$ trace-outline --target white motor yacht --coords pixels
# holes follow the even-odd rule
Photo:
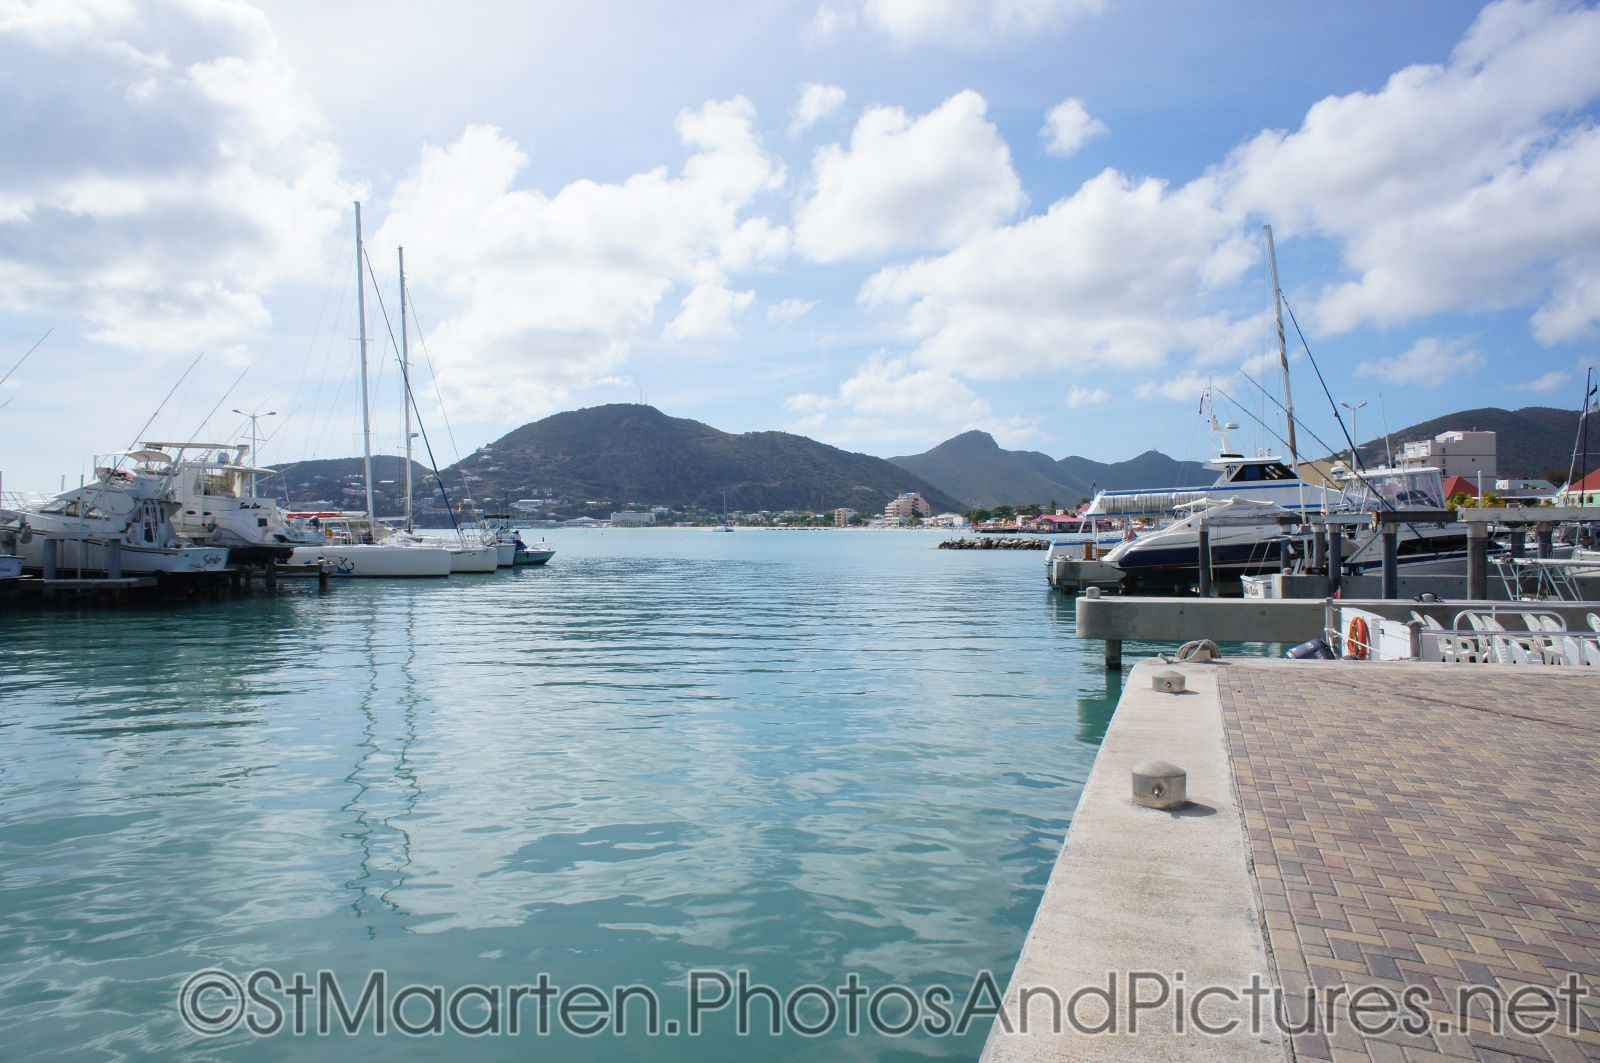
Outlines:
[[[280,563],[288,561],[295,547],[321,545],[321,536],[289,521],[275,499],[261,495],[257,490],[258,478],[275,474],[273,470],[246,465],[247,446],[243,444],[183,444],[147,441],[143,447],[170,453],[174,497],[180,506],[173,520],[181,537],[197,544],[228,547],[233,563]]]
[[[179,506],[171,494],[171,456],[158,450],[135,450],[96,457],[93,480],[35,506],[0,510],[0,530],[9,532],[26,569],[43,571],[52,548],[56,572],[135,575],[210,572],[225,570],[230,559],[227,547],[189,545],[179,536],[172,520]]]

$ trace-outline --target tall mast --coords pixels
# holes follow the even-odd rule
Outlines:
[[[1295,423],[1286,348],[1286,337],[1282,309],[1283,302],[1279,282],[1272,228],[1269,223],[1264,227],[1271,271],[1276,329],[1283,379],[1283,387],[1287,420],[1287,436],[1291,457],[1291,468],[1298,470],[1298,459]]]
[[[364,253],[361,225],[361,204],[355,201],[356,234],[356,269],[358,284],[358,307],[364,461],[365,505],[369,528],[375,526],[375,515],[373,495],[370,417],[368,386],[368,368],[364,289]]]
[[[405,443],[404,448],[405,529],[409,533],[414,531],[413,510],[412,436],[411,423],[411,390],[409,382],[409,357],[405,275],[403,246],[398,251],[400,286],[401,360],[402,371]]]

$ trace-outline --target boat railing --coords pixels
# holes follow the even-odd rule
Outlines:
[[[1340,609],[1338,622],[1325,628],[1326,645],[1339,647],[1346,656],[1361,659],[1408,659],[1459,664],[1508,664],[1600,669],[1600,613],[1587,612],[1582,619],[1588,628],[1570,627],[1557,612],[1511,605],[1487,605],[1458,610],[1447,627],[1434,617],[1412,609],[1409,621],[1388,620],[1356,609],[1348,619]]]

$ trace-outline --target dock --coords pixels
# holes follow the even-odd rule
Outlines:
[[[1138,664],[1129,678],[1007,991],[1005,1019],[996,1021],[983,1057],[993,1063],[1027,1060],[1600,1060],[1600,819],[1593,810],[1600,750],[1600,683],[1582,672],[1509,666],[1230,659],[1210,664]],[[1154,757],[1186,769],[1189,804],[1173,812],[1133,803],[1131,768]],[[1177,695],[1153,689],[1157,671],[1177,671],[1188,690]],[[1060,1021],[1053,1021],[1049,1000],[1080,1003]]]

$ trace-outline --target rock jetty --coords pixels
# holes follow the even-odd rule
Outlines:
[[[938,543],[938,549],[961,550],[1044,550],[1049,548],[1049,541],[1047,537],[1033,536],[982,536],[948,539]]]

